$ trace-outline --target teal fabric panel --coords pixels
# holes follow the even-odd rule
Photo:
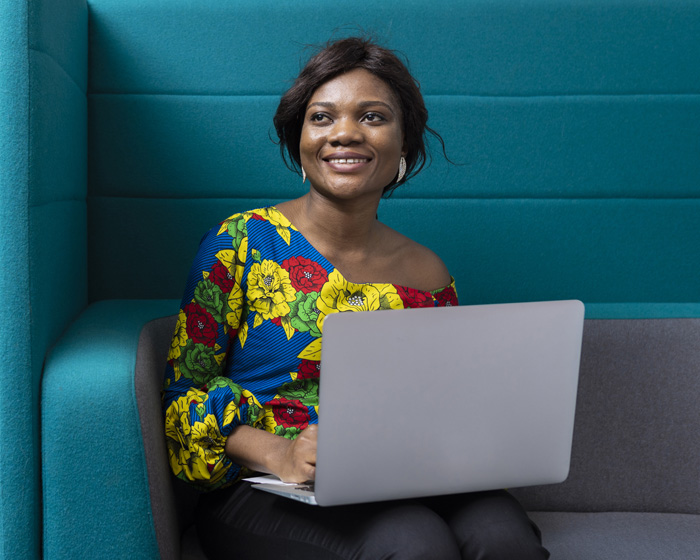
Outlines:
[[[325,42],[329,37],[357,33],[358,27],[375,33],[382,42],[407,54],[427,93],[490,95],[534,95],[598,93],[700,93],[700,5],[692,0],[668,0],[660,3],[646,0],[576,0],[572,2],[496,0],[438,0],[428,3],[420,0],[391,0],[369,3],[340,0],[322,8],[316,0],[242,0],[226,3],[216,0],[189,1],[90,0],[92,70],[90,89],[95,92],[245,94],[277,94],[286,89],[286,81],[296,75],[305,44]]]
[[[38,399],[34,393],[36,366],[32,361],[30,300],[28,291],[29,271],[27,267],[29,244],[28,176],[29,170],[29,64],[27,28],[28,15],[26,1],[0,2],[0,239],[0,282],[4,303],[0,308],[0,351],[7,366],[0,369],[0,381],[3,387],[12,388],[12,397],[0,400],[0,437],[4,451],[0,457],[0,559],[36,558],[40,555],[39,530],[38,454],[33,420]]]
[[[41,365],[48,350],[72,321],[77,317],[87,304],[87,276],[86,272],[87,244],[85,240],[87,227],[86,223],[87,217],[85,200],[73,201],[50,202],[30,209],[32,229],[30,246],[31,280],[32,320],[32,349],[34,362]],[[34,379],[36,394],[39,395],[39,376]],[[34,410],[33,416],[38,422],[38,414]]]
[[[581,95],[577,96],[479,98],[460,96],[427,97],[431,125],[444,136],[449,157],[459,165],[448,165],[433,141],[434,165],[400,193],[415,197],[554,198],[613,198],[662,197],[667,198],[700,197],[700,119],[700,95]]]
[[[608,319],[612,320],[637,319],[670,319],[693,318],[700,318],[700,303],[640,303],[586,304],[585,309],[585,315],[587,319]]]
[[[279,201],[272,199],[193,199],[140,199],[91,197],[88,201],[88,250],[91,257],[89,267],[89,301],[123,298],[181,298],[190,266],[202,237],[208,230],[234,213],[269,205]],[[148,230],[144,230],[143,223],[148,224]]]
[[[609,199],[547,200],[508,199],[504,200],[483,200],[389,201],[380,208],[380,217],[403,233],[426,244],[442,256],[458,281],[461,303],[488,303],[558,299],[579,299],[585,302],[700,302],[700,247],[697,242],[700,237],[700,200],[625,200]]]
[[[49,346],[86,302],[86,283],[85,204],[74,205],[70,201],[86,191],[85,117],[86,107],[84,92],[87,81],[86,23],[87,9],[85,2],[78,0],[40,1],[8,0],[0,3],[0,212],[0,283],[5,303],[0,314],[0,344],[7,367],[0,372],[0,382],[13,393],[0,406],[0,439],[8,444],[0,462],[0,487],[2,495],[0,514],[0,558],[37,558],[41,556],[40,433],[39,420],[41,375],[44,357]]]
[[[588,303],[700,302],[700,219],[700,200],[535,199],[429,200],[395,198],[382,202],[379,211],[380,220],[431,248],[443,258],[456,279],[462,304],[576,298]],[[141,199],[93,197],[89,201],[89,228],[90,254],[103,255],[90,261],[90,296],[92,300],[118,297],[179,298],[201,235],[234,212],[278,201],[266,199]],[[147,236],[139,224],[149,224]]]
[[[28,2],[32,28],[30,40],[30,46],[33,51],[40,52],[52,58],[56,65],[61,68],[83,93],[87,90],[87,61],[86,57],[88,37],[86,32],[88,19],[87,0],[32,0]],[[75,55],[82,52],[82,56]]]
[[[31,225],[29,262],[23,264],[30,272],[30,292],[32,329],[30,350],[34,373],[31,379],[24,380],[22,384],[31,386],[34,397],[31,404],[31,409],[23,424],[32,428],[32,441],[37,460],[36,467],[30,477],[26,471],[22,474],[29,479],[23,481],[22,486],[26,487],[30,479],[36,488],[33,506],[38,518],[33,539],[39,544],[41,532],[41,480],[39,458],[45,459],[40,450],[41,430],[47,427],[40,424],[40,412],[46,401],[41,396],[41,371],[47,351],[59,337],[65,329],[87,304],[87,282],[86,267],[87,249],[85,241],[86,229],[86,204],[83,200],[53,202],[30,208]],[[12,418],[17,430],[17,411],[13,410]],[[20,554],[11,558],[25,558],[34,557]],[[12,379],[13,386],[17,385],[17,379]],[[88,423],[83,415],[81,422]],[[28,443],[18,447],[30,447]],[[93,412],[85,410],[90,417]],[[18,403],[12,398],[15,408]],[[21,530],[26,533],[24,525]]]
[[[44,534],[44,556],[47,560],[84,558],[99,559],[127,558],[151,559],[159,556],[152,519],[144,454],[134,390],[134,371],[138,339],[142,326],[151,319],[177,313],[178,301],[104,301],[91,306],[71,326],[47,358],[42,393],[42,431]]]
[[[241,97],[193,96],[92,95],[89,100],[90,172],[90,193],[94,196],[189,198],[199,195],[203,198],[260,197],[291,198],[305,192],[300,176],[293,176],[283,163],[278,146],[270,138],[275,136],[272,119],[279,100],[278,96],[245,96]]]
[[[450,165],[443,156],[438,142],[432,141],[433,165],[395,193],[397,198],[603,197],[700,197],[700,95],[520,97],[427,96],[431,124],[444,136],[449,157],[459,165]],[[292,198],[305,191],[298,179],[291,175],[281,160],[272,121],[280,97],[272,96],[91,95],[89,105],[91,195],[127,197],[209,198],[246,197]]]
[[[81,90],[71,76],[50,56],[42,52],[32,50],[30,54],[33,69],[31,82],[32,102],[30,148],[32,161],[31,176],[30,204],[34,206],[66,200],[85,200],[87,189],[87,108],[85,92]]]

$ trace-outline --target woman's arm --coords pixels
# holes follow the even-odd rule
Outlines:
[[[166,440],[171,468],[176,476],[203,489],[212,489],[235,480],[241,473],[241,467],[228,459],[225,452],[226,439],[238,425],[253,422],[261,407],[253,394],[226,376],[225,366],[242,317],[244,297],[241,284],[246,256],[245,224],[242,216],[233,216],[220,227],[207,233],[202,240],[189,274],[177,324],[166,366],[163,394]],[[240,234],[233,238],[228,223],[241,225]]]
[[[317,425],[311,425],[301,432],[295,440],[289,440],[262,430],[245,425],[240,425],[235,428],[226,440],[225,451],[227,455],[233,462],[255,471],[271,473],[277,476],[283,481],[300,483],[315,479]]]

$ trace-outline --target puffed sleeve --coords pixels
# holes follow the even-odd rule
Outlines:
[[[247,248],[245,221],[240,214],[230,218],[204,236],[190,271],[167,361],[163,393],[166,440],[171,468],[176,476],[205,490],[213,489],[234,481],[240,475],[241,467],[231,462],[224,452],[226,438],[236,426],[254,420],[261,409],[254,395],[225,376],[225,370],[243,314],[245,300],[242,284]]]

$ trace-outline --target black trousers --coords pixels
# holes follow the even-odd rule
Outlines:
[[[431,498],[334,507],[315,507],[252,489],[249,483],[241,482],[231,487],[201,495],[197,509],[197,526],[201,542],[210,560],[246,559],[332,560],[431,559],[442,560],[459,559],[482,560],[491,559],[514,560],[545,559],[549,557],[548,551],[542,547],[539,529],[527,516],[520,504],[506,491],[495,491]]]

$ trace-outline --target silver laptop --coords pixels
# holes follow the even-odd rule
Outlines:
[[[410,309],[381,312],[336,313],[325,318],[323,337],[316,478],[314,485],[281,484],[272,477],[261,477],[255,487],[309,503],[328,506],[563,482],[569,471],[583,327],[584,307],[580,301],[548,302]]]

